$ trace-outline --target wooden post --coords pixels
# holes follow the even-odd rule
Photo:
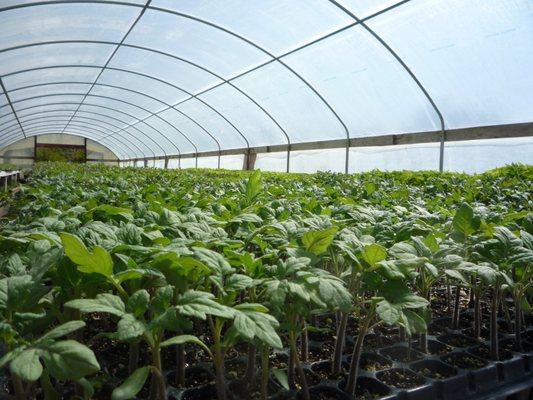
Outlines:
[[[255,164],[257,157],[257,153],[253,152],[249,150],[244,154],[243,170],[252,170],[255,168]]]

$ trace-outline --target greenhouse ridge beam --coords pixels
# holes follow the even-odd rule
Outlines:
[[[21,130],[24,137],[26,137],[26,134],[22,125],[15,110],[12,102],[3,82],[1,75],[0,77],[0,87],[2,90],[5,97],[8,102],[8,106],[10,107],[13,114],[19,125]]]
[[[533,122],[512,124],[497,125],[452,129],[446,131],[446,141],[464,141],[484,139],[495,139],[529,137],[533,137]],[[394,134],[356,138],[350,138],[350,147],[361,147],[405,145],[432,143],[439,143],[442,139],[441,130],[403,134]],[[292,148],[297,151],[304,150],[336,149],[345,147],[345,139],[333,139],[335,140],[304,142],[292,144]],[[287,145],[282,144],[278,145],[254,147],[250,150],[258,154],[263,153],[281,152],[286,151]],[[197,156],[202,157],[214,156],[217,152],[209,151],[196,154],[191,153],[179,155],[167,156],[169,158],[189,158]],[[221,155],[240,155],[245,153],[245,148],[223,150]],[[123,161],[133,161],[146,159],[143,157],[120,160]],[[156,159],[163,159],[166,157],[149,157],[148,160]]]

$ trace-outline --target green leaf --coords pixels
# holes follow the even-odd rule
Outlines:
[[[162,348],[174,345],[178,345],[188,343],[196,344],[206,350],[208,354],[212,354],[210,350],[198,337],[191,335],[178,335],[180,336],[175,336],[165,341],[161,342],[160,346]]]
[[[49,373],[54,377],[60,380],[76,380],[99,371],[100,367],[93,352],[88,347],[73,340],[63,340],[47,346],[42,349],[42,358]]]
[[[112,393],[111,400],[125,400],[130,399],[136,396],[143,387],[150,372],[150,366],[144,366],[136,370],[119,386],[114,389]]]
[[[147,290],[141,289],[132,294],[129,298],[126,305],[127,309],[137,317],[142,315],[148,310],[150,300],[150,296]]]
[[[143,233],[142,229],[133,224],[129,223],[119,229],[116,234],[118,240],[126,244],[135,245],[142,245],[142,233]]]
[[[32,382],[38,380],[42,373],[43,368],[39,360],[39,357],[37,349],[31,348],[24,351],[11,361],[10,366],[11,372],[18,376],[21,380]]]
[[[61,238],[67,257],[77,265],[78,265],[78,270],[84,273],[95,273],[100,274],[106,277],[110,277],[113,273],[113,262],[109,253],[103,248],[99,246],[95,246],[92,253],[88,251],[83,242],[76,236],[66,233],[61,233]]]
[[[444,271],[445,275],[446,275],[451,278],[460,282],[466,286],[470,283],[466,280],[466,279],[460,272],[456,270],[447,269]]]
[[[313,231],[309,231],[305,233],[302,237],[302,242],[306,250],[315,255],[319,255],[325,252],[331,244],[338,230],[338,227],[331,227],[325,230]]]
[[[464,241],[467,237],[474,233],[480,226],[480,222],[479,218],[474,218],[474,210],[467,203],[463,203],[456,212],[452,221],[453,232],[456,239],[460,241]]]
[[[233,270],[228,261],[220,254],[214,251],[205,248],[197,247],[193,247],[193,250],[196,257],[206,265],[214,272],[218,274],[224,274],[232,272]]]
[[[136,319],[134,315],[130,314],[124,314],[120,320],[117,325],[117,336],[119,340],[129,340],[137,338],[142,335],[147,330],[143,322]]]
[[[385,248],[379,244],[373,243],[375,244],[366,245],[363,250],[362,255],[363,259],[372,267],[381,261],[385,260],[387,256],[387,252]]]
[[[261,170],[255,170],[250,176],[247,182],[245,192],[245,196],[246,204],[249,205],[255,201],[262,191],[261,174]]]
[[[214,300],[214,296],[210,293],[190,290],[179,296],[176,304],[176,308],[179,314],[200,318],[205,320],[207,315],[212,315],[223,318],[230,319],[234,317],[234,311],[228,307],[218,303]]]
[[[399,320],[401,315],[401,311],[397,307],[386,300],[382,300],[377,304],[376,311],[381,319],[386,323],[390,325],[395,324]]]
[[[235,307],[236,313],[233,326],[239,335],[246,340],[249,341],[257,337],[258,339],[272,347],[280,349],[282,348],[282,343],[276,331],[276,329],[279,325],[278,321],[264,310],[265,308],[261,309],[261,311],[257,311],[261,305],[257,304],[248,304],[244,303]]]
[[[285,370],[276,368],[272,368],[272,374],[273,374],[275,378],[286,391],[290,390],[287,374],[286,374]]]
[[[85,313],[100,312],[107,313],[118,316],[121,316],[125,314],[125,305],[119,297],[115,295],[104,293],[105,294],[100,294],[94,299],[82,299],[72,300],[66,303],[65,306],[79,310]]]
[[[410,331],[414,333],[423,333],[427,332],[427,327],[426,322],[423,317],[416,313],[416,312],[409,310],[403,310],[403,313],[407,320],[410,326]]]
[[[86,326],[85,322],[81,321],[70,321],[65,323],[54,328],[42,336],[41,336],[40,340],[47,339],[56,339],[69,334]]]
[[[94,389],[92,385],[88,380],[84,378],[79,378],[76,382],[82,387],[84,392],[83,399],[86,400],[91,400],[94,394]]]

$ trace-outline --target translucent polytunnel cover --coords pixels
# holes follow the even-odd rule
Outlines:
[[[529,0],[195,0],[51,1],[3,0],[0,5],[0,148],[34,134],[63,133],[88,137],[107,146],[123,159],[204,153],[212,157],[234,149],[245,151],[254,147],[319,142],[485,126],[533,122],[533,2]],[[274,158],[284,164],[287,154],[258,157],[257,165],[269,164]],[[294,151],[294,168],[306,170],[305,154]],[[205,158],[199,166],[218,166],[221,159]],[[365,159],[367,152],[351,151],[360,160]],[[334,158],[349,154],[338,150]],[[194,162],[184,157],[183,164]],[[334,168],[342,170],[342,162]]]

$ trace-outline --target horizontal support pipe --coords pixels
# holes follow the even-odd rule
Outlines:
[[[463,141],[485,139],[513,138],[533,136],[533,123],[526,123],[475,127],[446,130],[446,141]],[[440,143],[442,139],[442,131],[435,131],[401,134],[385,135],[350,139],[350,147],[363,147],[436,143]],[[347,139],[334,139],[332,140],[295,143],[290,145],[290,151],[345,148]],[[259,153],[286,152],[289,146],[285,144],[280,145],[249,147],[251,152]],[[218,156],[219,150],[200,152],[166,156],[171,159]],[[221,156],[246,154],[248,148],[236,148],[219,151]],[[149,160],[164,160],[164,156],[148,157]],[[120,161],[128,161],[143,160],[144,158],[124,159]]]

